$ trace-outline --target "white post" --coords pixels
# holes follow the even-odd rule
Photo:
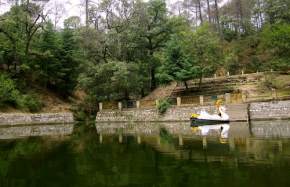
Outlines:
[[[141,144],[141,136],[139,135],[137,135],[137,143],[140,144]]]
[[[230,93],[226,93],[225,96],[225,100],[226,104],[229,104],[231,101],[231,94]]]
[[[119,143],[122,143],[123,142],[123,138],[122,134],[119,134]]]
[[[242,92],[242,102],[245,102],[243,103],[247,102],[247,97],[245,92]]]
[[[181,106],[181,97],[177,97],[176,100],[177,98],[177,106]]]
[[[203,149],[206,149],[207,147],[207,141],[206,136],[203,136],[202,142],[203,146]]]
[[[231,151],[234,151],[235,149],[235,145],[234,138],[229,138],[229,147]]]
[[[179,135],[179,146],[183,146],[183,140],[182,135]]]
[[[214,74],[214,78],[216,79],[217,78],[217,74]]]
[[[99,111],[102,111],[103,109],[103,103],[101,101],[99,104]]]
[[[272,99],[275,99],[276,101],[277,97],[277,92],[275,88],[272,88]]]
[[[99,141],[101,145],[103,142],[103,138],[102,134],[99,134]]]
[[[244,75],[244,70],[242,70],[242,75]]]
[[[204,105],[204,98],[202,94],[201,96],[199,96],[200,101],[200,105]]]
[[[230,76],[230,72],[227,72],[227,76],[229,77]]]
[[[140,101],[138,99],[136,102],[136,108],[139,109],[140,107]]]
[[[159,135],[155,138],[157,138],[157,145],[160,145],[161,143],[161,139]]]
[[[159,104],[159,100],[155,100],[155,102],[156,108]]]
[[[118,102],[118,109],[121,110],[122,110],[122,102]]]

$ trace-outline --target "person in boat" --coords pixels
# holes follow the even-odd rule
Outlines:
[[[222,117],[222,112],[221,114],[220,108],[222,104],[222,100],[220,99],[218,100],[217,100],[215,104],[217,112],[220,117]]]

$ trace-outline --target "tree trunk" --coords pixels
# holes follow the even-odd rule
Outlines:
[[[201,89],[202,79],[203,75],[201,74],[199,78],[199,89]]]
[[[223,39],[223,35],[222,30],[220,24],[219,16],[219,12],[217,0],[213,1],[215,2],[215,9],[216,15],[217,29],[221,38],[222,39]]]
[[[89,25],[89,0],[85,0],[85,7],[86,21],[86,27],[90,26]]]
[[[240,37],[242,26],[243,14],[242,9],[241,0],[236,0],[236,11],[237,27],[237,33],[239,39]]]
[[[261,4],[260,0],[257,0],[258,12],[258,28],[262,28],[263,20],[261,8]]]
[[[156,87],[156,82],[155,73],[155,69],[152,65],[150,73],[151,75],[151,89],[150,87],[151,91],[155,89]]]
[[[211,23],[211,13],[209,0],[207,0],[207,5],[208,19],[209,23]]]
[[[198,3],[198,7],[199,11],[197,12],[199,12],[199,16],[201,24],[202,26],[203,22],[202,14],[201,5],[201,0],[198,0],[197,3]]]
[[[188,86],[187,81],[184,81],[184,84],[186,88],[186,90],[188,90]]]

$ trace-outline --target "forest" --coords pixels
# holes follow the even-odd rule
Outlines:
[[[26,0],[11,0],[6,2],[0,0],[0,10],[3,3],[9,3],[11,8],[0,15],[0,107],[8,105],[17,108],[34,112],[41,110],[41,101],[33,90],[41,88],[49,90],[57,94],[64,99],[69,100],[77,90],[81,90],[85,95],[83,106],[96,106],[95,103],[107,100],[123,100],[144,97],[159,85],[166,84],[172,81],[183,82],[187,88],[186,81],[211,76],[215,73],[222,76],[229,71],[232,75],[243,71],[247,73],[259,71],[289,71],[290,67],[290,0],[230,0],[226,1],[210,0],[182,0],[171,3],[165,0],[102,0],[98,1],[84,0],[82,8],[85,20],[78,16],[67,17],[61,24],[62,8],[61,4],[57,4],[49,11],[45,11],[46,0],[42,3]]]

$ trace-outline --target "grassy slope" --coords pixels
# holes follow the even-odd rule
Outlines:
[[[268,76],[262,73],[257,74],[253,74],[241,75],[227,77],[207,78],[203,79],[203,82],[201,88],[199,88],[198,80],[192,80],[187,82],[190,88],[187,91],[182,83],[178,84],[171,84],[167,86],[163,86],[158,88],[151,93],[143,99],[156,99],[166,97],[188,96],[211,95],[216,95],[223,94],[227,92],[240,91],[247,91],[250,97],[263,97],[263,95],[267,95],[271,94],[271,89],[265,85],[265,79],[269,82],[274,82],[274,86],[277,86],[277,92],[279,96],[290,96],[290,75],[284,75]],[[173,85],[176,85],[174,89]]]
[[[49,112],[69,112],[71,104],[67,101],[65,101],[56,94],[48,90],[37,88],[39,89],[32,89],[31,92],[35,93],[40,99],[43,104],[43,108],[38,112],[44,112],[42,113]],[[27,113],[27,111],[25,111],[11,107],[6,107],[4,108],[0,108],[0,112],[9,113]]]

